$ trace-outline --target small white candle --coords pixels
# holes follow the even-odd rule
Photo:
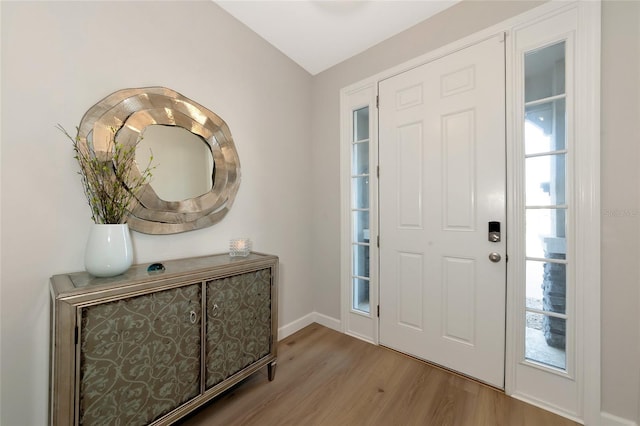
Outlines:
[[[241,238],[237,239],[232,239],[230,242],[230,256],[247,256],[251,249],[251,241],[247,238]]]

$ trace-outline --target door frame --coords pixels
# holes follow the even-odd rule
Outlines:
[[[516,373],[524,337],[524,319],[521,313],[520,303],[523,291],[518,288],[517,278],[522,272],[513,261],[507,265],[505,393],[545,409],[586,424],[597,424],[601,423],[600,331],[600,53],[601,4],[599,0],[587,2],[581,1],[564,2],[553,0],[531,10],[353,84],[341,90],[341,292],[342,330],[349,334],[378,345],[378,321],[375,315],[359,325],[359,333],[350,332],[349,308],[351,252],[348,238],[351,228],[349,174],[350,144],[348,123],[350,97],[364,91],[377,90],[378,82],[482,41],[502,32],[506,34],[506,77],[507,195],[507,235],[513,235],[508,239],[507,252],[511,258],[525,257],[523,251],[514,241],[515,232],[522,232],[522,220],[517,218],[516,203],[521,195],[516,184],[508,184],[523,171],[516,169],[513,146],[519,134],[518,123],[513,113],[518,110],[516,93],[518,81],[513,34],[519,28],[543,21],[570,10],[578,10],[578,28],[576,35],[576,64],[581,76],[576,82],[575,90],[584,94],[580,102],[576,103],[574,120],[575,138],[580,141],[580,149],[576,151],[574,191],[577,196],[575,202],[575,245],[580,248],[575,254],[576,278],[581,283],[575,294],[576,308],[576,350],[579,354],[575,378],[578,388],[578,412],[571,413],[544,399],[523,391]],[[377,114],[371,114],[376,116],[375,127],[370,134],[370,149],[377,155]],[[377,280],[371,279],[370,291],[377,298],[379,286]],[[376,110],[375,98],[371,95],[369,103],[372,112]],[[377,212],[372,208],[371,221],[377,223]],[[372,244],[371,257],[378,257],[378,250]],[[377,206],[377,191],[374,195]]]

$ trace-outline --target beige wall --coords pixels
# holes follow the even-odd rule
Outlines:
[[[602,10],[602,111],[601,115],[602,135],[601,143],[602,251],[602,402],[603,410],[624,418],[633,419],[640,425],[640,397],[639,393],[640,373],[640,294],[640,55],[640,2],[620,1],[605,1]]]
[[[91,222],[69,143],[55,128],[57,122],[72,130],[86,110],[109,93],[123,88],[162,85],[173,89],[218,113],[230,126],[242,164],[242,180],[234,206],[221,223],[207,229],[169,236],[132,235],[136,262],[147,262],[227,251],[230,237],[251,237],[256,250],[278,254],[281,260],[280,325],[287,324],[314,311],[310,286],[310,166],[310,94],[311,76],[212,2],[1,2],[2,105],[1,155],[1,256],[1,404],[0,424],[34,426],[47,424],[48,362],[48,279],[52,274],[82,270],[84,247]]]
[[[640,87],[638,62],[640,57],[639,12],[640,2],[620,1],[605,1],[603,5],[602,102],[602,333],[602,410],[619,417],[640,422],[638,407],[640,403],[640,277],[640,200],[638,163],[640,140],[638,132]],[[526,2],[507,2],[465,1],[434,17],[314,77],[312,97],[312,154],[314,159],[313,178],[314,207],[313,240],[315,308],[319,313],[340,319],[340,254],[338,248],[340,243],[339,154],[339,89],[525,11],[540,3]]]

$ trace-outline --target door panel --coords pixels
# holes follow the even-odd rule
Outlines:
[[[422,176],[422,166],[421,162],[422,156],[422,130],[421,123],[412,123],[398,129],[397,154],[398,161],[397,165],[399,181],[398,204],[399,213],[398,218],[398,227],[402,229],[422,228],[422,221],[423,217],[422,208],[423,181]]]
[[[401,325],[418,330],[422,330],[423,318],[423,304],[421,303],[423,290],[422,284],[423,268],[424,259],[422,254],[398,252],[398,281],[399,298],[398,321]]]
[[[475,259],[443,257],[443,299],[442,303],[444,324],[443,329],[443,336],[452,340],[473,345],[475,344],[474,321],[476,284],[475,269]]]
[[[271,347],[271,274],[269,268],[257,271],[209,281],[206,284],[207,295],[206,362],[206,388],[209,389],[254,362],[269,354]]]
[[[505,199],[504,44],[500,35],[381,82],[379,88],[380,236],[380,343],[458,371],[501,388],[504,384],[505,282]],[[491,221],[501,222],[502,238],[501,242],[489,242],[487,223]],[[493,251],[504,259],[493,263],[488,257]]]

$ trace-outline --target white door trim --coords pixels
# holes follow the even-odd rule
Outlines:
[[[600,1],[550,1],[534,9],[382,72],[342,89],[341,103],[348,94],[370,85],[376,86],[379,81],[451,53],[503,32],[507,32],[507,43],[512,43],[512,33],[515,28],[547,19],[552,16],[576,8],[579,16],[575,65],[580,70],[575,89],[584,93],[581,102],[576,103],[575,116],[576,138],[580,139],[581,149],[576,151],[575,173],[576,215],[575,219],[577,280],[580,284],[580,290],[576,296],[578,326],[575,333],[578,337],[576,351],[579,355],[579,367],[576,378],[580,383],[579,387],[582,412],[574,416],[555,407],[552,401],[533,400],[526,395],[518,394],[514,367],[519,361],[517,357],[518,329],[522,324],[517,307],[520,301],[518,292],[512,291],[514,271],[508,267],[507,278],[507,343],[505,373],[505,393],[590,425],[598,425],[601,419],[600,335],[600,82]],[[514,142],[513,100],[514,82],[514,64],[513,49],[508,47],[506,56],[507,70],[507,147]],[[514,236],[514,219],[513,204],[518,194],[508,193],[507,218],[509,235]],[[350,252],[343,240],[341,251],[342,270],[349,268]],[[350,229],[343,205],[341,235],[348,234]],[[342,309],[344,322],[344,305],[348,307],[349,299],[345,299],[345,286],[350,286],[343,273]],[[513,158],[507,155],[508,179],[513,176]],[[341,178],[341,194],[345,194],[345,180]],[[378,343],[377,328],[370,340]],[[377,139],[369,148],[377,152]],[[523,254],[508,250],[511,257]],[[344,150],[341,150],[342,163],[344,167]]]
[[[601,356],[600,347],[601,317],[600,313],[601,291],[600,214],[601,210],[600,195],[600,94],[601,6],[600,1],[581,3],[579,9],[579,29],[577,40],[582,47],[577,49],[576,66],[580,71],[576,83],[576,90],[582,95],[582,102],[577,102],[575,115],[576,125],[576,136],[580,141],[581,149],[577,152],[575,174],[581,178],[576,184],[576,192],[581,197],[577,200],[576,225],[577,245],[576,262],[580,267],[577,271],[576,280],[584,286],[584,291],[579,292],[577,300],[579,323],[577,331],[583,342],[576,350],[584,356],[582,363],[583,418],[586,424],[598,424],[601,417]]]

